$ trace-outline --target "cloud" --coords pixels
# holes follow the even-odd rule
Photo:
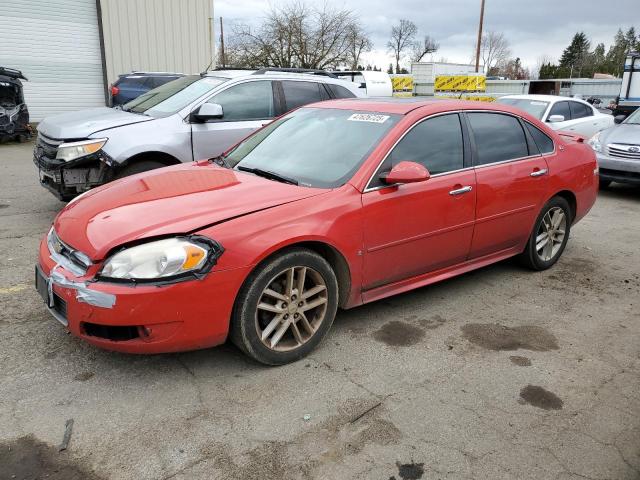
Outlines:
[[[484,29],[504,32],[510,43],[513,55],[520,57],[525,65],[533,66],[541,55],[546,55],[557,59],[577,31],[584,31],[592,42],[592,47],[601,42],[609,47],[618,28],[627,28],[634,25],[640,30],[640,0],[616,0],[612,2],[601,0],[486,0]],[[450,62],[465,63],[471,60],[476,39],[479,16],[480,0],[334,0],[328,4],[352,10],[369,33],[374,43],[374,51],[365,57],[385,69],[391,59],[385,50],[391,27],[401,18],[412,20],[417,26],[421,35],[428,34],[435,38],[441,46],[435,58],[446,57]],[[271,4],[275,6],[286,4],[290,0],[273,0],[269,2],[253,0],[215,0],[215,16],[223,16],[225,21],[258,24]]]

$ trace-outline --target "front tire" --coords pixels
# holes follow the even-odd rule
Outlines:
[[[548,269],[556,263],[564,251],[569,237],[572,218],[571,209],[567,201],[561,197],[553,197],[542,209],[537,219],[524,251],[520,256],[522,263],[531,269],[539,271]]]
[[[246,280],[237,297],[230,325],[230,339],[245,353],[259,362],[269,365],[281,365],[295,361],[309,354],[325,337],[334,320],[338,303],[338,284],[334,271],[324,258],[312,250],[297,248],[280,254],[259,265]]]

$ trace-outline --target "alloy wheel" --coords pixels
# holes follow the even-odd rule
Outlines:
[[[255,324],[258,335],[264,345],[275,351],[288,351],[296,349],[311,339],[318,330],[326,316],[328,303],[327,287],[324,279],[317,271],[309,267],[297,266],[286,269],[272,278],[263,291],[258,302],[255,315]]]
[[[542,261],[549,262],[556,256],[562,247],[564,241],[567,223],[567,218],[563,209],[559,207],[553,207],[547,211],[543,218],[536,235],[536,251],[538,256]]]

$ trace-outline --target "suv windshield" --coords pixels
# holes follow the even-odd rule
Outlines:
[[[400,116],[396,115],[357,111],[322,108],[302,108],[291,113],[261,130],[241,143],[226,156],[225,161],[229,166],[241,170],[265,173],[295,182],[301,185],[322,188],[334,188],[344,184],[355,172],[384,135],[396,124]]]
[[[185,107],[198,98],[212,90],[227,80],[223,78],[209,77],[202,77],[198,75],[191,75],[174,80],[159,87],[151,90],[122,106],[122,110],[143,114],[155,117],[165,117],[173,114]]]
[[[504,104],[513,106],[522,110],[539,119],[541,119],[549,104],[548,102],[531,99],[500,98],[496,99],[496,103]]]

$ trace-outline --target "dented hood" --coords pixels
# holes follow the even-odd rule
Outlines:
[[[75,249],[85,253],[95,261],[104,259],[107,253],[115,247],[144,238],[197,231],[205,226],[326,192],[326,190],[302,187],[273,181],[250,174],[218,167],[205,161],[164,168],[128,177],[89,191],[80,198],[69,203],[55,219],[54,227],[61,240]]]
[[[127,112],[117,109],[105,107],[99,107],[78,111],[59,114],[47,117],[38,126],[38,131],[51,138],[60,140],[79,139],[84,139],[95,133],[104,130],[142,122],[155,120],[148,116]]]

